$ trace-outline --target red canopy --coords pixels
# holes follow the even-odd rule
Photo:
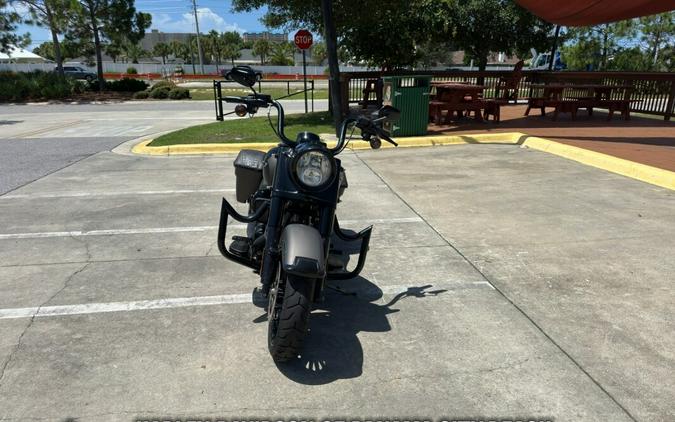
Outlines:
[[[675,9],[675,0],[543,0],[516,0],[520,5],[546,21],[565,26],[587,26],[661,13]]]

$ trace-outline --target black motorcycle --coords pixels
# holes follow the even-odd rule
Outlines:
[[[347,133],[350,128],[360,128],[362,138],[374,149],[381,147],[381,138],[397,146],[382,127],[383,122],[398,119],[398,110],[385,106],[369,118],[361,116],[347,118],[342,124],[336,146],[330,149],[315,133],[301,132],[294,141],[284,135],[284,111],[280,103],[253,89],[258,77],[250,67],[235,67],[226,74],[227,78],[251,89],[253,94],[242,97],[223,97],[224,101],[237,104],[235,111],[238,116],[254,115],[262,108],[276,108],[278,115],[276,129],[269,116],[270,124],[281,142],[266,153],[254,150],[242,150],[234,161],[236,180],[236,197],[238,202],[249,204],[249,215],[240,215],[227,200],[223,198],[217,239],[220,252],[227,258],[250,268],[260,276],[261,285],[255,294],[267,302],[269,351],[276,362],[283,362],[295,358],[300,352],[313,302],[321,300],[326,280],[342,280],[355,278],[364,266],[372,229],[372,225],[357,233],[342,231],[335,213],[338,202],[347,185],[345,173],[337,156],[344,150],[349,141]],[[229,248],[225,245],[228,217],[247,224],[246,236],[233,236]],[[358,260],[354,269],[347,270],[351,247],[338,249],[340,245],[353,244],[360,243]]]

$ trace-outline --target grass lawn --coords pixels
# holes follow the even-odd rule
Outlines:
[[[272,129],[266,115],[252,118],[243,118],[235,120],[229,120],[186,128],[160,136],[152,141],[148,146],[162,146],[180,144],[225,143],[270,142],[279,142]],[[328,112],[314,112],[316,113],[287,115],[285,133],[291,139],[295,139],[297,133],[305,130],[316,133],[333,133],[332,118]],[[276,125],[276,118],[272,115],[272,122]]]
[[[211,88],[198,88],[196,89],[190,89],[191,100],[214,100],[213,89]],[[239,96],[251,94],[251,90],[232,88],[225,88],[221,90],[223,96]],[[274,98],[278,98],[287,95],[287,88],[267,88],[262,90],[262,94],[269,94]],[[314,99],[328,99],[328,89],[314,89]],[[300,93],[288,98],[291,99],[300,100],[304,99],[304,94]],[[298,92],[297,87],[291,87],[290,93]],[[311,92],[308,92],[308,101],[311,101]]]

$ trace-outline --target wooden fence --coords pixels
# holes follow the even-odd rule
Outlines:
[[[675,97],[675,73],[657,72],[567,72],[523,71],[523,76],[519,84],[519,98],[525,98],[532,95],[532,84],[559,82],[586,84],[591,83],[598,83],[610,85],[629,85],[633,87],[631,99],[636,100],[631,107],[634,112],[663,116],[665,120],[670,120],[674,113]],[[341,74],[341,92],[343,107],[342,112],[346,114],[349,110],[349,105],[363,100],[363,91],[366,87],[368,80],[376,79],[385,76],[402,75],[431,75],[434,81],[445,81],[468,82],[485,86],[484,98],[495,98],[495,88],[500,78],[511,75],[511,71],[424,71],[400,73],[387,73],[375,71],[368,72],[353,72]]]

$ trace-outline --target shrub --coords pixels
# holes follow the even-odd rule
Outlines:
[[[126,70],[126,74],[138,74],[137,69],[134,67],[128,67]]]
[[[178,87],[171,89],[168,93],[168,97],[171,99],[181,99],[190,98],[189,91],[188,89],[179,87]]]
[[[163,80],[154,84],[151,88],[151,90],[167,88],[171,89],[177,87],[174,83],[170,81]]]
[[[147,99],[149,95],[149,92],[147,91],[137,91],[139,92],[135,92],[133,96],[134,99]]]
[[[0,101],[18,101],[46,99],[58,99],[67,97],[79,90],[79,84],[75,80],[63,77],[54,72],[35,71],[30,73],[20,72],[0,72]]]
[[[149,96],[154,99],[164,99],[168,97],[168,92],[169,94],[170,88],[168,87],[162,87],[164,88],[152,89],[150,92]]]
[[[110,82],[106,82],[106,89],[113,91],[120,92],[135,92],[147,90],[148,84],[143,81],[136,79],[126,77],[119,80]]]

